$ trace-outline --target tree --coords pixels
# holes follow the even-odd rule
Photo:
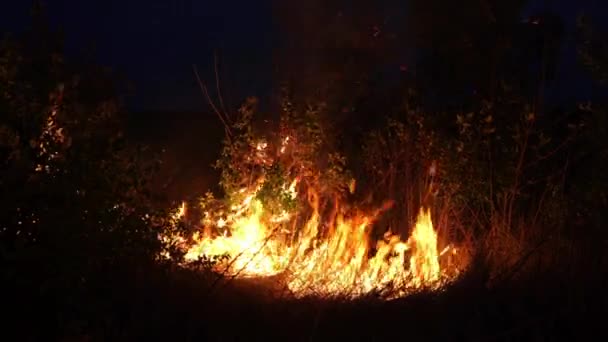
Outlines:
[[[1,279],[11,290],[19,308],[38,307],[37,313],[21,312],[33,319],[39,318],[52,324],[61,319],[90,316],[92,312],[85,312],[113,294],[109,289],[113,281],[119,281],[123,273],[129,274],[155,261],[162,248],[158,235],[166,225],[164,211],[155,206],[158,199],[148,191],[147,182],[157,166],[157,160],[141,159],[141,147],[129,145],[122,132],[125,114],[119,102],[115,79],[108,69],[90,64],[78,66],[67,62],[62,52],[61,35],[44,24],[44,16],[39,12],[34,18],[35,25],[21,37],[6,36],[0,46],[0,202],[0,255],[2,264]],[[83,303],[94,298],[98,302],[90,307]]]

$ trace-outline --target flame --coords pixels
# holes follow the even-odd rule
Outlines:
[[[222,269],[234,275],[240,274],[247,276],[255,275],[264,276],[274,275],[284,270],[287,264],[287,255],[283,254],[283,247],[277,240],[273,239],[267,224],[263,223],[263,209],[260,201],[255,200],[251,202],[248,215],[233,218],[230,235],[222,235],[212,239],[206,236],[202,236],[196,233],[193,237],[195,244],[189,248],[185,256],[185,260],[195,260],[202,256],[216,256],[229,255],[233,258]]]
[[[408,240],[403,240],[400,235],[387,232],[378,242],[371,239],[373,224],[382,213],[390,208],[392,203],[387,202],[380,209],[370,212],[347,208],[338,198],[332,197],[327,207],[327,194],[323,194],[320,186],[307,175],[309,181],[301,182],[302,178],[297,176],[282,185],[283,194],[300,204],[297,209],[269,210],[258,196],[266,180],[262,175],[247,187],[239,189],[231,198],[241,198],[239,202],[220,209],[205,208],[202,226],[189,238],[180,237],[171,239],[179,241],[185,253],[184,259],[188,263],[204,258],[219,258],[213,267],[216,272],[236,277],[259,277],[278,276],[295,297],[312,296],[353,298],[376,293],[384,298],[397,298],[423,288],[437,288],[459,272],[455,267],[442,268],[440,260],[444,254],[449,262],[456,249],[450,245],[442,249],[438,249],[438,237],[433,225],[430,208],[421,208]],[[270,165],[277,162],[269,153],[267,141],[262,140],[252,144],[249,156],[257,165]],[[281,139],[276,158],[281,158],[288,148],[295,148],[288,136]],[[186,213],[186,207],[183,203],[175,212],[173,219],[180,220]],[[353,178],[347,186],[350,193],[355,191],[356,182]],[[433,163],[430,173],[434,174],[436,167]]]
[[[356,297],[372,293],[384,294],[392,298],[402,296],[416,289],[438,286],[445,277],[438,260],[449,247],[440,252],[437,246],[437,234],[433,227],[430,209],[421,209],[410,237],[405,242],[396,234],[386,233],[383,239],[373,244],[370,238],[372,224],[385,208],[369,214],[359,212],[347,213],[338,202],[329,218],[320,214],[319,196],[314,189],[308,189],[307,197],[312,212],[297,230],[293,214],[286,211],[271,216],[265,209],[261,201],[255,196],[260,186],[240,193],[248,193],[240,204],[232,206],[229,214],[222,213],[215,221],[215,227],[223,229],[223,233],[213,236],[208,229],[195,233],[186,248],[185,261],[194,261],[202,257],[229,256],[214,267],[216,271],[233,276],[250,277],[263,277],[282,274],[287,287],[296,297],[313,295],[328,297]],[[297,179],[285,187],[294,199],[297,195]],[[176,215],[183,215],[186,210],[183,204]]]
[[[437,235],[433,227],[430,211],[426,211],[421,210],[416,223],[415,227],[409,240],[416,250],[410,258],[410,269],[414,277],[413,278],[418,285],[431,282],[436,282],[440,276],[439,258],[439,254],[437,250]]]
[[[176,211],[172,216],[173,220],[177,221],[185,217],[186,213],[186,202],[182,202],[178,209]]]

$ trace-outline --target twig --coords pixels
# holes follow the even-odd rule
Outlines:
[[[530,136],[530,131],[532,127],[532,122],[525,127],[525,135],[520,154],[515,174],[514,182],[508,198],[508,205],[506,194],[505,197],[505,211],[502,213],[507,215],[503,217],[503,221],[507,219],[507,226],[509,230],[512,223],[512,218],[513,208],[516,196],[518,192],[520,183],[520,179],[522,175],[526,153]]]
[[[224,104],[222,93],[220,87],[220,82],[218,68],[218,64],[217,51],[214,51],[214,67],[216,83],[216,88],[221,108],[228,122],[231,122],[230,118]]]
[[[561,143],[552,150],[543,155],[539,155],[536,160],[533,161],[524,166],[524,169],[527,169],[533,166],[534,166],[544,160],[549,158],[553,156],[558,152],[568,145],[573,139],[569,137],[569,138],[564,139]]]
[[[281,227],[277,227],[265,238],[263,244],[255,253],[243,267],[232,275],[228,281],[229,282],[233,280],[238,277],[243,270],[257,257],[266,246],[269,241],[279,229]],[[230,263],[227,265],[222,273],[218,275],[218,277],[210,287],[210,292],[212,291],[219,281],[219,280],[225,278],[225,276],[231,268],[234,263],[241,257],[246,250],[242,250],[236,257],[232,259]]]
[[[218,109],[210,97],[206,85],[202,81],[199,75],[198,70],[195,64],[193,64],[193,71],[203,94],[210,105],[219,118],[223,124],[227,135],[229,139],[233,136],[230,130],[230,126],[228,125],[227,118],[225,119],[221,112]]]
[[[501,283],[511,278],[525,265],[529,258],[535,254],[545,243],[549,241],[548,237],[547,239],[542,240],[538,243],[532,248],[524,255],[520,259],[510,270],[504,272],[502,277],[498,277]]]

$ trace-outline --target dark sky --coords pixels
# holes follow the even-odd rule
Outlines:
[[[271,61],[269,52],[273,46],[272,39],[273,26],[270,1],[223,0],[219,1],[193,0],[153,0],[141,1],[99,0],[85,1],[55,0],[46,2],[49,15],[53,22],[65,29],[69,53],[78,53],[85,46],[94,42],[98,61],[123,73],[136,85],[136,95],[131,104],[135,109],[155,109],[199,110],[206,106],[192,73],[192,63],[197,64],[204,78],[213,79],[214,49],[218,49],[224,78],[222,83],[226,88],[226,96],[237,101],[248,94],[255,95],[269,88]],[[30,1],[23,0],[14,2],[0,11],[0,28],[16,32],[29,25]]]
[[[577,15],[583,13],[591,18],[594,28],[606,33],[608,29],[608,22],[606,18],[608,14],[608,0],[531,0],[521,17],[525,17],[543,9],[549,10],[558,15],[564,21],[565,29],[565,34],[555,82],[545,90],[548,101],[558,104],[567,103],[571,100],[584,101],[595,99],[601,99],[605,101],[604,89],[598,86],[580,66],[577,60],[576,51],[576,45],[574,39]]]
[[[95,43],[97,56],[100,62],[121,72],[136,85],[136,96],[129,105],[134,109],[175,110],[203,110],[206,105],[195,82],[191,67],[193,63],[198,64],[207,80],[212,80],[213,52],[217,47],[222,63],[222,75],[227,101],[236,104],[247,95],[266,95],[272,86],[272,51],[276,46],[276,26],[273,20],[271,0],[175,0],[171,1],[153,0],[141,1],[98,0],[84,1],[55,0],[45,2],[52,21],[65,29],[69,53],[79,52],[86,44]],[[608,12],[606,0],[567,1],[563,0],[532,0],[526,13],[544,6],[556,12],[565,19],[567,32],[566,43],[559,71],[561,81],[548,91],[559,96],[570,89],[573,81],[579,84],[577,88],[583,95],[596,92],[575,66],[574,46],[571,35],[576,15],[582,8],[595,17],[595,23],[606,27],[605,16]],[[0,30],[19,31],[29,24],[29,10],[31,1],[16,0],[9,4],[0,5]]]

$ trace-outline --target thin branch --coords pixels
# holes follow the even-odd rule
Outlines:
[[[233,136],[230,130],[230,126],[228,125],[227,121],[211,99],[206,86],[202,81],[199,75],[197,67],[194,63],[193,66],[193,71],[203,94],[212,108],[219,118],[223,124],[227,135],[229,139]]]
[[[571,143],[573,139],[569,137],[565,139],[558,145],[552,150],[543,155],[539,155],[536,160],[535,160],[524,166],[524,169],[528,169],[538,164],[542,161],[550,158],[555,155],[561,150],[566,147],[568,147],[568,144]]]
[[[218,96],[220,103],[220,105],[224,115],[228,122],[231,122],[228,112],[226,110],[220,86],[220,82],[218,68],[218,64],[217,51],[214,51],[214,67],[216,83],[216,88]]]
[[[279,230],[281,226],[278,226],[270,232],[270,233],[264,240],[262,245],[245,264],[245,265],[236,272],[232,274],[228,280],[224,283],[224,287],[230,282],[237,278],[247,267],[262,251]],[[214,291],[215,286],[219,284],[219,281],[225,279],[234,264],[234,263],[248,250],[244,249],[233,258],[224,269],[217,277],[215,281],[211,285],[209,288],[209,292]]]

